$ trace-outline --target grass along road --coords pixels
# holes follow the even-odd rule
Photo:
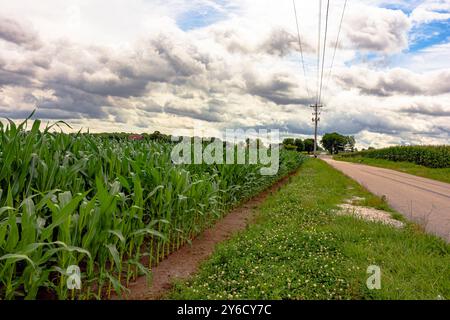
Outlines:
[[[352,163],[333,160],[325,156],[323,160],[359,183],[375,194],[380,196],[384,196],[389,205],[410,220],[418,223],[424,227],[426,231],[440,236],[444,239],[450,242],[450,184],[437,181],[388,169]]]
[[[378,167],[390,169],[406,173],[423,177],[436,180],[443,182],[450,183],[450,168],[430,168],[412,163],[408,162],[397,162],[381,159],[358,157],[353,158],[349,157],[341,157],[338,155],[332,158],[336,160],[357,163]]]
[[[378,223],[365,221],[349,216],[336,215],[335,210],[344,200],[355,196],[363,198],[359,204],[389,210],[386,204],[353,181],[320,160],[308,160],[290,183],[268,198],[260,208],[256,222],[245,231],[218,246],[213,256],[202,265],[198,274],[188,281],[177,283],[168,297],[174,299],[423,299],[450,298],[450,246],[439,238],[426,234],[416,225],[406,222],[406,226],[400,230]],[[368,265],[379,265],[382,273],[380,290],[370,290],[366,288],[367,272]]]

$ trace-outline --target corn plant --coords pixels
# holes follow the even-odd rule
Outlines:
[[[344,157],[358,157],[375,158],[393,161],[401,161],[410,162],[432,168],[450,168],[450,146],[398,146],[396,147],[392,147],[381,149],[368,150],[359,152],[341,155]]]
[[[128,284],[141,274],[151,277],[151,268],[182,245],[189,242],[233,206],[257,193],[299,166],[305,159],[297,153],[285,150],[281,152],[279,175],[275,176],[260,176],[259,165],[173,165],[170,158],[171,143],[146,139],[134,142],[124,137],[111,138],[107,136],[82,133],[66,134],[61,131],[66,123],[58,122],[41,130],[42,123],[37,119],[30,125],[28,119],[18,125],[11,121],[0,125],[0,299],[31,299],[53,297],[60,299],[99,299],[109,297],[113,291],[124,295]],[[68,267],[75,265],[81,269],[82,290],[69,290],[66,284],[69,277]]]

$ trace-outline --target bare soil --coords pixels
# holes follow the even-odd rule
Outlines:
[[[242,230],[254,219],[256,210],[267,197],[289,181],[290,177],[296,174],[296,171],[283,178],[267,189],[230,212],[223,218],[215,223],[215,225],[205,231],[195,239],[193,240],[191,245],[187,244],[175,252],[171,254],[157,266],[152,268],[152,281],[151,286],[148,286],[148,282],[145,276],[138,277],[137,280],[129,285],[130,293],[124,298],[130,300],[148,300],[161,299],[171,288],[174,280],[184,280],[188,278],[198,270],[200,263],[206,259],[212,254],[217,243],[221,242],[228,239],[233,235]],[[112,297],[112,299],[118,299],[118,297]]]
[[[336,212],[339,215],[351,215],[358,218],[365,220],[374,222],[378,222],[392,226],[396,228],[400,228],[404,227],[404,223],[400,221],[396,220],[392,218],[390,213],[385,211],[373,208],[360,206],[357,206],[347,203],[339,205],[340,210]]]

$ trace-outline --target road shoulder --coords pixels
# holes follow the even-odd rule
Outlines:
[[[244,231],[218,246],[213,254],[200,268],[199,272],[188,281],[178,282],[168,297],[174,299],[429,299],[450,298],[450,276],[448,268],[450,261],[450,246],[440,239],[426,234],[414,224],[406,223],[404,228],[397,228],[377,222],[372,222],[347,215],[336,215],[338,205],[353,197],[364,198],[358,204],[388,210],[386,203],[368,192],[354,181],[321,161],[311,159],[301,168],[300,173],[278,192],[267,199],[260,208],[257,221]],[[367,271],[370,266],[379,266],[383,275],[380,290],[371,290],[365,285],[368,277]]]

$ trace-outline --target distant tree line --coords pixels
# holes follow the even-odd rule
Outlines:
[[[356,151],[355,146],[355,138],[352,136],[345,136],[335,132],[331,133],[327,133],[322,137],[321,144],[325,150],[326,150],[331,154],[336,154],[340,152],[352,152]],[[301,152],[306,152],[311,153],[314,149],[314,139],[303,139],[287,138],[283,140],[282,144],[285,149],[294,150]],[[318,150],[324,150],[319,147],[318,146]]]
[[[355,148],[355,138],[352,136],[345,136],[335,132],[331,133],[326,133],[320,142],[324,149],[332,154],[336,154],[340,152],[352,152],[357,151]],[[117,133],[102,133],[92,134],[94,135],[106,138],[120,140],[124,139],[133,140],[151,140],[163,142],[171,142],[171,135],[162,134],[158,130],[150,134],[146,133],[138,134],[133,134],[121,132]],[[306,139],[294,138],[287,138],[283,140],[282,145],[285,149],[298,151],[299,152],[303,152],[312,153],[314,149],[314,139],[310,138]],[[263,142],[258,139],[256,140],[258,147],[263,146]],[[248,138],[245,143],[249,144],[250,140]],[[318,146],[319,151],[323,150]]]
[[[282,144],[285,149],[298,151],[299,152],[306,152],[310,153],[313,152],[314,148],[314,139],[304,139],[304,140],[297,138],[298,139],[291,138],[288,138],[284,139]]]
[[[102,138],[106,138],[119,141],[124,140],[150,140],[164,142],[171,142],[171,135],[162,134],[158,131],[151,133],[133,134],[124,132],[104,133],[81,133],[82,135],[87,134],[100,137]],[[74,132],[72,135],[76,135]]]
[[[340,152],[355,152],[355,138],[352,136],[345,136],[335,132],[331,133],[326,133],[322,138],[321,143],[324,148],[331,154],[337,154]]]
[[[177,143],[185,138],[191,139],[193,144],[196,138],[203,144],[206,145],[214,141],[222,141],[225,148],[227,146],[227,142],[220,139],[216,137],[176,137],[176,139],[171,139],[175,137],[171,135],[164,134],[158,131],[151,133],[144,133],[138,134],[122,132],[104,133],[70,133],[74,136],[81,135],[90,135],[117,141],[129,140],[136,141],[155,141],[167,143]],[[239,143],[243,144],[248,147],[251,143],[255,143],[259,147],[266,147],[261,139],[248,139]]]

